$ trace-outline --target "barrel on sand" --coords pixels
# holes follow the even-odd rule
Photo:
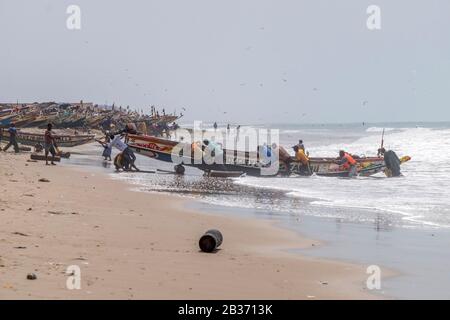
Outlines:
[[[210,253],[215,251],[221,245],[223,241],[223,237],[220,231],[219,230],[211,229],[212,230],[208,230],[200,239],[199,242],[199,246],[202,251]]]

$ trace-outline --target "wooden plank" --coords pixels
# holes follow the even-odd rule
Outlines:
[[[19,150],[24,152],[28,152],[32,151],[32,148],[27,146],[19,146]]]
[[[45,155],[35,154],[31,154],[30,159],[33,160],[45,161]],[[53,159],[55,160],[53,161],[60,162],[61,158],[57,156]],[[50,162],[51,158],[51,155],[49,155],[48,159]]]

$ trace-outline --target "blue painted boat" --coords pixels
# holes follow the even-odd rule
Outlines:
[[[16,116],[17,115],[9,115],[11,116],[6,116],[2,118],[0,118],[0,127],[7,127],[12,123]]]

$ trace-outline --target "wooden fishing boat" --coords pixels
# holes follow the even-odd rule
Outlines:
[[[67,118],[65,118],[61,121],[54,124],[55,129],[56,128],[79,128],[84,127],[85,119],[86,121],[86,116],[77,114],[73,114]]]
[[[96,115],[94,116],[88,117],[86,120],[86,127],[93,128],[97,128],[101,122],[105,119],[105,115]]]
[[[257,152],[243,152],[235,150],[223,150],[223,164],[217,163],[208,164],[203,160],[195,162],[192,152],[188,154],[183,154],[183,150],[191,150],[189,145],[170,140],[150,136],[138,135],[127,135],[127,143],[131,149],[138,154],[166,162],[173,162],[173,153],[178,159],[182,159],[183,164],[175,166],[175,170],[181,173],[185,171],[179,167],[183,165],[195,167],[203,171],[239,171],[251,176],[267,176],[267,174],[262,174],[263,168],[268,168],[260,160]],[[300,175],[310,175],[315,174],[320,176],[341,177],[346,177],[350,173],[345,169],[335,163],[336,158],[318,157],[313,157],[309,159],[309,167],[304,165],[292,158],[287,171],[285,164],[279,163],[279,171],[268,175],[273,176],[285,173]],[[385,157],[356,157],[357,173],[361,176],[370,176],[382,172],[395,169],[399,173],[398,168],[390,168],[391,161],[386,161]],[[410,157],[406,156],[398,160],[400,164],[410,160]]]
[[[80,103],[63,103],[51,102],[22,104],[6,103],[0,103],[0,127],[5,128],[9,127],[11,123],[15,123],[17,128],[45,128],[48,123],[52,123],[54,129],[75,128],[100,129],[107,130],[120,130],[129,123],[136,123],[145,122],[148,128],[154,125],[163,128],[168,127],[168,124],[180,118],[182,115],[169,114],[155,115],[144,114],[141,109],[141,112],[133,111],[128,107],[126,109],[119,107],[119,108],[95,105],[91,103],[83,103],[81,100]]]
[[[55,135],[56,144],[60,147],[73,147],[83,145],[94,141],[95,135]],[[18,143],[25,145],[33,146],[37,144],[44,144],[44,134],[30,133],[24,132],[19,130],[17,134],[17,139]],[[3,130],[3,139],[9,139],[9,134],[7,130]]]
[[[20,128],[24,126],[34,119],[35,119],[35,116],[30,115],[32,116],[27,116],[16,118],[14,121],[15,127]]]
[[[158,123],[156,124],[165,123],[172,123],[180,118],[180,116],[174,115],[164,115],[157,117],[153,117],[152,119],[152,123]]]
[[[11,113],[13,110],[14,109],[8,109],[4,108],[6,109],[0,109],[0,117],[4,116]]]
[[[51,114],[49,115],[43,115],[35,116],[33,120],[29,122],[22,126],[22,127],[27,128],[36,127],[47,126],[48,123],[52,123],[55,118],[56,120],[56,114]]]
[[[10,114],[5,116],[4,116],[0,118],[0,128],[4,128],[9,126],[12,123],[14,123],[14,120],[19,116],[16,114]]]

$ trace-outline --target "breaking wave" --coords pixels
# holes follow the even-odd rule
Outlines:
[[[347,209],[338,213],[353,221],[365,221],[373,219],[382,211],[393,224],[407,226],[416,226],[450,227],[450,129],[418,128],[385,131],[385,148],[394,150],[399,156],[408,155],[413,159],[402,167],[403,177],[389,179],[380,174],[376,177],[362,177],[355,179],[343,179],[322,177],[288,178],[264,178],[264,187],[284,190],[289,197],[308,199],[311,206],[320,207],[328,207]],[[350,152],[367,156],[375,155],[380,143],[379,135],[366,135],[350,143],[335,143],[309,146],[308,151],[313,155],[336,156],[339,149],[344,148]],[[261,182],[258,178],[246,177],[235,182],[253,186],[259,186]],[[368,132],[375,132],[374,128]],[[299,214],[303,210],[298,208]]]

